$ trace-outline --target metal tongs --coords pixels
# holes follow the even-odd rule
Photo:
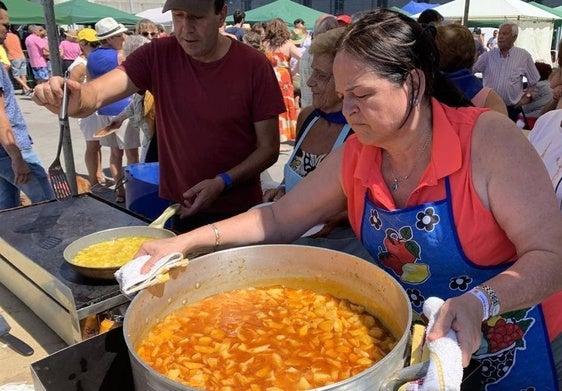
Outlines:
[[[59,200],[66,200],[71,198],[72,193],[68,179],[61,165],[60,158],[64,136],[65,132],[69,132],[68,125],[68,119],[67,115],[68,103],[68,91],[67,86],[68,72],[64,76],[63,95],[59,116],[59,123],[60,127],[59,138],[56,157],[49,167],[48,172],[49,177],[55,196]]]

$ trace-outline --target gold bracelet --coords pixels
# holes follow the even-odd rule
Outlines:
[[[221,237],[220,232],[214,223],[209,224],[209,225],[212,229],[214,231],[215,237],[215,246],[213,251],[217,251],[217,250],[221,243]]]

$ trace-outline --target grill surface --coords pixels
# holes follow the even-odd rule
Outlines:
[[[109,228],[132,226],[146,226],[149,222],[143,218],[93,195],[83,194],[66,201],[52,201],[4,211],[0,212],[0,238],[15,252],[0,248],[0,254],[26,275],[26,268],[30,263],[37,265],[72,290],[77,310],[120,294],[118,284],[114,281],[93,280],[83,277],[75,272],[64,260],[63,253],[66,246],[80,237]],[[6,256],[6,253],[17,255]]]

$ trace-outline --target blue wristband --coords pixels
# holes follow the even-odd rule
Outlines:
[[[233,182],[232,181],[231,177],[226,173],[221,173],[217,175],[222,179],[225,184],[225,189],[223,190],[227,190],[232,187]]]

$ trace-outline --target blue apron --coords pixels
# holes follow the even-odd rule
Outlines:
[[[445,179],[447,199],[393,211],[387,211],[376,206],[366,193],[361,229],[362,241],[378,265],[395,277],[407,292],[414,314],[423,314],[423,304],[426,298],[434,296],[444,299],[457,296],[486,281],[511,265],[487,267],[475,265],[466,256],[461,247],[453,219],[449,179]],[[472,358],[481,363],[482,381],[487,391],[558,390],[557,377],[541,305],[526,309],[510,312],[489,319],[482,324],[483,339],[480,348]]]
[[[299,139],[295,145],[292,153],[284,167],[284,175],[285,191],[288,192],[296,186],[303,178],[296,172],[292,169],[290,164],[293,160],[307,134],[315,123],[316,123],[321,116],[317,116],[317,117],[310,121],[309,125],[307,126],[302,135]],[[347,123],[342,128],[342,129],[331,150],[333,150],[343,144],[351,128]]]

